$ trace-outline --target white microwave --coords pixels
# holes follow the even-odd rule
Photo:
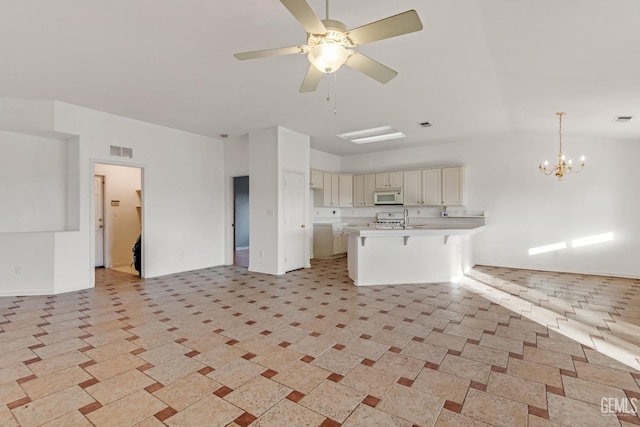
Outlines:
[[[374,192],[374,205],[403,205],[403,189],[395,189],[397,190],[392,190],[378,191]]]

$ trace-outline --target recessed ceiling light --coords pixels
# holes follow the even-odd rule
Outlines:
[[[403,138],[407,136],[390,126],[383,126],[379,127],[356,131],[339,134],[338,136],[351,142],[358,144],[377,142],[394,139]]]
[[[614,117],[613,121],[619,123],[625,123],[629,121],[634,117],[631,116],[618,116]]]

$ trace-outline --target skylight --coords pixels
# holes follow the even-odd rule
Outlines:
[[[359,144],[370,143],[407,137],[406,135],[390,126],[379,127],[345,133],[336,135],[353,143]]]

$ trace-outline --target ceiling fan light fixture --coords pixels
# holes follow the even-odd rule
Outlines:
[[[336,71],[346,62],[349,55],[346,49],[341,45],[336,43],[332,43],[321,43],[314,47],[309,51],[308,58],[311,63],[320,71],[323,73],[332,73]]]

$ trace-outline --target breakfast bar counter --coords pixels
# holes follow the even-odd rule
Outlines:
[[[396,284],[448,282],[460,277],[469,266],[469,237],[486,229],[487,225],[455,224],[428,224],[386,229],[373,228],[366,226],[345,226],[344,231],[348,236],[348,249],[347,254],[349,276],[356,286]]]

